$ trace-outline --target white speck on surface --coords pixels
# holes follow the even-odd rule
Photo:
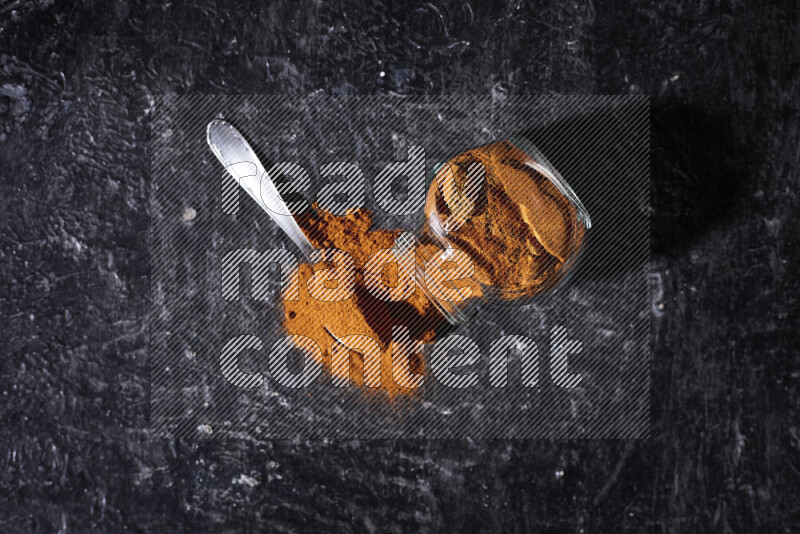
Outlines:
[[[616,335],[616,332],[612,330],[600,328],[596,330],[598,331],[597,332],[602,338],[607,339],[612,337]]]
[[[83,244],[78,239],[71,235],[64,234],[63,237],[64,237],[63,242],[65,248],[72,251],[77,255],[81,254],[83,250]]]
[[[197,214],[196,210],[190,207],[186,207],[188,208],[185,208],[182,214],[181,219],[186,222],[188,222],[192,221],[196,218]]]
[[[254,478],[244,474],[240,474],[238,478],[232,480],[232,484],[244,485],[252,488],[258,485],[259,481]]]
[[[778,237],[782,226],[782,219],[777,217],[775,218],[764,218],[763,220],[766,226],[768,234],[772,237]]]
[[[656,272],[649,274],[649,279],[651,295],[651,312],[655,317],[659,318],[663,316],[664,305],[663,301],[664,297],[664,288],[663,279],[661,273]]]

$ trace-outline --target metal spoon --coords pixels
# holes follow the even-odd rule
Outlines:
[[[307,260],[311,261],[315,249],[301,230],[264,167],[249,144],[238,130],[224,120],[213,120],[207,126],[207,141],[212,151],[235,180],[262,208],[299,248]]]
[[[296,244],[308,261],[313,263],[312,255],[316,250],[300,229],[286,204],[250,145],[239,131],[223,120],[215,120],[210,122],[207,128],[207,142],[213,152],[226,169],[237,182]],[[338,342],[347,347],[328,327],[324,325],[325,331]]]

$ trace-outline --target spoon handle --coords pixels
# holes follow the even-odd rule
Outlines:
[[[212,120],[207,127],[207,141],[212,151],[235,180],[267,213],[270,217],[292,240],[298,247],[309,261],[315,249],[301,230],[264,167],[249,144],[238,130],[223,120]]]

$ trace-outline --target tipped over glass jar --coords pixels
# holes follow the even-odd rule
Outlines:
[[[424,223],[418,235],[417,258],[417,275],[426,294],[451,324],[459,324],[471,318],[479,301],[520,304],[534,296],[553,290],[570,274],[585,244],[591,221],[588,213],[570,186],[530,141],[524,138],[511,138],[460,153],[436,168],[427,192]]]

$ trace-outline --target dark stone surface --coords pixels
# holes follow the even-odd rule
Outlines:
[[[650,180],[648,101],[638,96],[485,97],[387,96],[363,98],[343,96],[305,98],[174,95],[156,98],[151,127],[150,217],[151,221],[150,435],[167,438],[216,438],[290,439],[499,438],[644,438],[649,434],[650,349],[649,224]],[[285,335],[278,277],[268,276],[270,296],[260,302],[248,294],[258,271],[243,268],[240,299],[229,301],[222,297],[223,257],[237,249],[297,251],[297,247],[236,184],[209,150],[205,128],[220,115],[244,132],[268,169],[279,161],[293,161],[309,172],[309,197],[316,198],[324,182],[318,168],[332,161],[358,162],[369,190],[357,205],[372,210],[374,228],[404,228],[416,233],[424,220],[423,199],[415,213],[404,216],[386,213],[376,202],[375,177],[388,165],[407,158],[409,142],[424,148],[427,170],[468,148],[524,130],[577,191],[592,220],[592,230],[570,282],[532,300],[504,307],[480,302],[475,318],[448,333],[464,336],[461,345],[472,342],[485,361],[476,365],[478,384],[456,391],[435,382],[430,345],[425,383],[418,394],[394,401],[332,386],[326,374],[300,390],[276,383],[272,345]],[[537,344],[539,381],[535,388],[522,387],[518,366],[513,364],[508,387],[496,388],[490,384],[488,359],[492,342],[510,334],[523,335]],[[265,348],[237,356],[240,368],[261,372],[267,380],[254,389],[236,389],[220,372],[220,358],[224,345],[241,334],[257,336]],[[570,357],[569,369],[582,377],[577,389],[558,387],[550,377],[554,349],[550,333],[554,326],[564,326],[581,344],[581,353]],[[222,183],[241,197],[236,215],[223,213]],[[386,309],[368,314],[377,323],[398,324]],[[189,206],[196,214],[190,223],[182,218]],[[316,321],[326,321],[321,309],[315,315]],[[340,336],[356,332],[332,328]],[[441,332],[436,347],[447,342]],[[371,306],[362,294],[361,306]],[[302,355],[293,360],[301,368]]]
[[[633,7],[614,2],[447,2],[403,4],[295,2],[239,3],[235,11],[216,2],[177,3],[4,1],[0,6],[0,218],[0,311],[5,336],[0,363],[0,528],[4,531],[321,531],[640,531],[789,532],[800,528],[800,355],[798,343],[798,165],[800,137],[800,8],[795,3],[645,2]],[[653,103],[652,437],[645,441],[166,442],[148,439],[148,123],[153,94],[191,91],[217,93],[480,93],[648,93]]]

